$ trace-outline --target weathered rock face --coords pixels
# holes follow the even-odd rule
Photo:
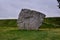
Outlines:
[[[39,12],[32,10],[26,9],[22,9],[20,13],[17,21],[19,29],[32,30],[38,30],[42,23],[44,18],[45,18],[45,15]]]

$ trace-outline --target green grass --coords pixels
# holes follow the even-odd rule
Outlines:
[[[52,17],[50,18],[45,18],[44,22],[47,22],[48,23],[60,25],[60,17]]]
[[[60,29],[56,28],[58,29],[48,29],[48,28],[37,30],[39,31],[34,30],[36,31],[32,30],[34,31],[21,30],[17,30],[19,29],[16,27],[0,27],[0,40],[60,40]]]
[[[60,28],[60,17],[52,17],[50,18],[45,18],[43,23],[41,27],[39,28]]]
[[[0,26],[2,27],[6,27],[4,26],[8,27],[10,26],[11,27],[17,27],[17,19],[6,19],[4,20],[0,20]]]
[[[54,18],[45,18],[43,23],[40,28],[60,28],[60,17],[54,17],[56,18],[52,17]],[[4,19],[6,20],[0,20],[0,26],[2,27],[6,27],[4,26],[9,27],[9,26],[12,27],[17,27],[17,19],[6,19],[8,20]]]
[[[35,30],[31,31],[23,30],[18,30],[17,23],[17,19],[12,19],[4,20],[0,20],[0,40],[60,40],[60,18],[45,18],[45,19],[41,27],[40,26],[40,30],[36,31],[37,30],[33,31]]]

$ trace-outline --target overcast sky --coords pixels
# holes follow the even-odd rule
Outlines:
[[[18,18],[18,15],[22,8],[25,8],[35,10],[43,13],[47,16],[45,17],[60,17],[60,10],[57,6],[58,4],[57,0],[0,0],[0,18]]]

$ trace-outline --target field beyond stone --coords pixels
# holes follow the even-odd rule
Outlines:
[[[2,20],[0,20],[0,40],[60,40],[60,18],[53,18],[55,19],[51,18],[47,18],[49,19],[45,19],[43,24],[38,31],[34,30],[30,31],[24,30],[18,30],[17,24],[16,20],[17,21],[16,19]]]

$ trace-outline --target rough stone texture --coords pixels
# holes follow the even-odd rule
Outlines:
[[[38,30],[39,28],[42,24],[43,20],[45,17],[45,15],[39,12],[33,10],[27,9],[22,9],[20,13],[17,21],[19,29],[32,30]]]

